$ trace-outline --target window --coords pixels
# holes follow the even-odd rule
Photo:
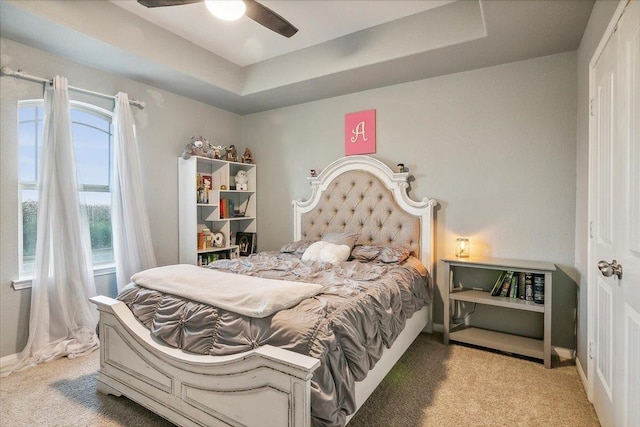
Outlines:
[[[114,259],[113,252],[111,224],[111,201],[110,186],[113,160],[112,113],[89,104],[71,101],[72,130],[80,200],[88,219],[94,265],[112,263]],[[18,110],[19,132],[19,191],[20,219],[19,248],[20,272],[25,275],[33,272],[36,246],[37,213],[40,158],[42,150],[43,117],[44,105],[42,100],[19,101]]]

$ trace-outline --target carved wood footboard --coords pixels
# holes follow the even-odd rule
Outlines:
[[[99,331],[101,343],[100,367],[98,375],[98,390],[106,394],[123,395],[175,423],[181,426],[216,426],[220,425],[245,426],[281,426],[304,427],[310,426],[310,382],[313,372],[321,363],[316,359],[272,346],[263,346],[251,351],[228,356],[212,356],[189,354],[156,342],[145,327],[141,325],[124,303],[105,296],[90,298],[97,306],[100,313]]]

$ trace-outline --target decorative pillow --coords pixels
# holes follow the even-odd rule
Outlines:
[[[407,259],[411,252],[409,248],[401,246],[391,246],[389,247],[383,247],[380,252],[377,258],[381,261],[385,263],[399,263]]]
[[[303,254],[308,247],[313,243],[313,241],[307,240],[298,240],[300,241],[291,242],[283,246],[280,250],[280,252],[285,253],[294,253],[299,255]]]
[[[360,233],[346,232],[333,232],[325,234],[322,238],[322,242],[323,241],[329,242],[338,245],[345,245],[349,246],[350,251],[355,246],[356,242],[360,236]]]
[[[329,263],[337,263],[345,261],[349,258],[351,250],[348,245],[339,245],[325,241],[319,241],[310,245],[305,251],[301,259],[304,262],[313,261],[317,261]]]
[[[402,262],[408,258],[411,252],[409,248],[402,246],[386,246],[364,245],[354,247],[351,255],[355,260],[363,262],[379,261],[385,263],[398,263]]]
[[[351,255],[355,261],[367,262],[375,260],[380,253],[381,248],[376,246],[364,245],[358,245],[353,248]]]

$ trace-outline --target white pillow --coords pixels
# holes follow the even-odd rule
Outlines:
[[[347,245],[340,245],[324,241],[319,241],[312,244],[306,249],[301,258],[303,262],[316,261],[334,263],[345,261],[350,257],[351,248]]]

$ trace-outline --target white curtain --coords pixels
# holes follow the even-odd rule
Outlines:
[[[114,167],[112,191],[112,220],[114,255],[116,263],[116,273],[118,290],[127,285],[132,275],[142,270],[157,266],[152,244],[148,217],[145,204],[137,141],[132,113],[127,94],[120,92],[116,97],[116,104],[114,112]]]
[[[65,356],[73,357],[91,352],[100,345],[96,335],[97,311],[87,299],[96,294],[93,272],[88,228],[85,217],[81,215],[71,128],[69,96],[67,78],[56,76],[51,87],[46,87],[43,145],[40,174],[37,219],[37,237],[34,274],[32,283],[29,338],[15,365],[2,369],[2,377],[14,371]]]

